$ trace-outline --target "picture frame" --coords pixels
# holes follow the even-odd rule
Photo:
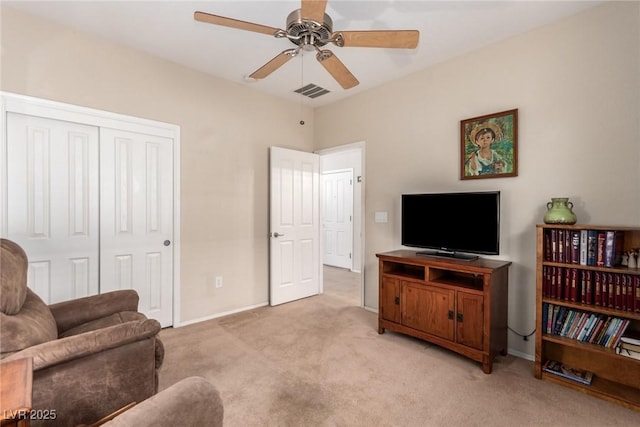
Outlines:
[[[518,109],[504,111],[463,120],[460,123],[461,157],[460,172],[462,180],[492,178],[515,177],[518,173]]]

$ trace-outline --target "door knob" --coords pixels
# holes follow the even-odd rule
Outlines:
[[[274,232],[273,235],[273,237],[277,238],[285,235],[283,234],[281,234],[277,232]]]
[[[170,240],[165,240],[163,243],[164,246],[170,246],[171,242]]]

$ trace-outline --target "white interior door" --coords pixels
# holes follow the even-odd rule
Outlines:
[[[271,147],[270,152],[270,305],[276,305],[318,294],[320,290],[320,227],[319,204],[320,200],[319,189],[319,155],[281,148]]]
[[[323,173],[323,201],[322,208],[323,214],[322,218],[323,224],[323,264],[352,270],[353,214],[353,170],[333,171]]]
[[[6,223],[5,237],[19,244],[29,256],[28,286],[48,304],[99,293],[99,222],[98,127],[15,113],[7,113],[6,166]]]
[[[100,128],[101,191],[101,221],[100,276],[101,292],[119,289],[135,289],[140,297],[139,310],[149,317],[157,319],[164,326],[172,325],[173,287],[173,174],[172,139],[113,129]]]

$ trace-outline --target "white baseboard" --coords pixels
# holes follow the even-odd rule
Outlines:
[[[178,322],[178,324],[173,324],[174,328],[185,326],[221,317],[257,308],[266,306],[270,303],[267,302],[254,305],[236,309],[200,318],[190,320],[182,322]]]
[[[508,349],[508,354],[527,360],[531,361],[535,361],[534,355],[533,355],[515,350],[511,349]]]

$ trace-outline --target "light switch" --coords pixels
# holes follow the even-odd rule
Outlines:
[[[376,211],[374,215],[374,221],[377,223],[387,223],[388,221],[388,213],[385,211]]]

